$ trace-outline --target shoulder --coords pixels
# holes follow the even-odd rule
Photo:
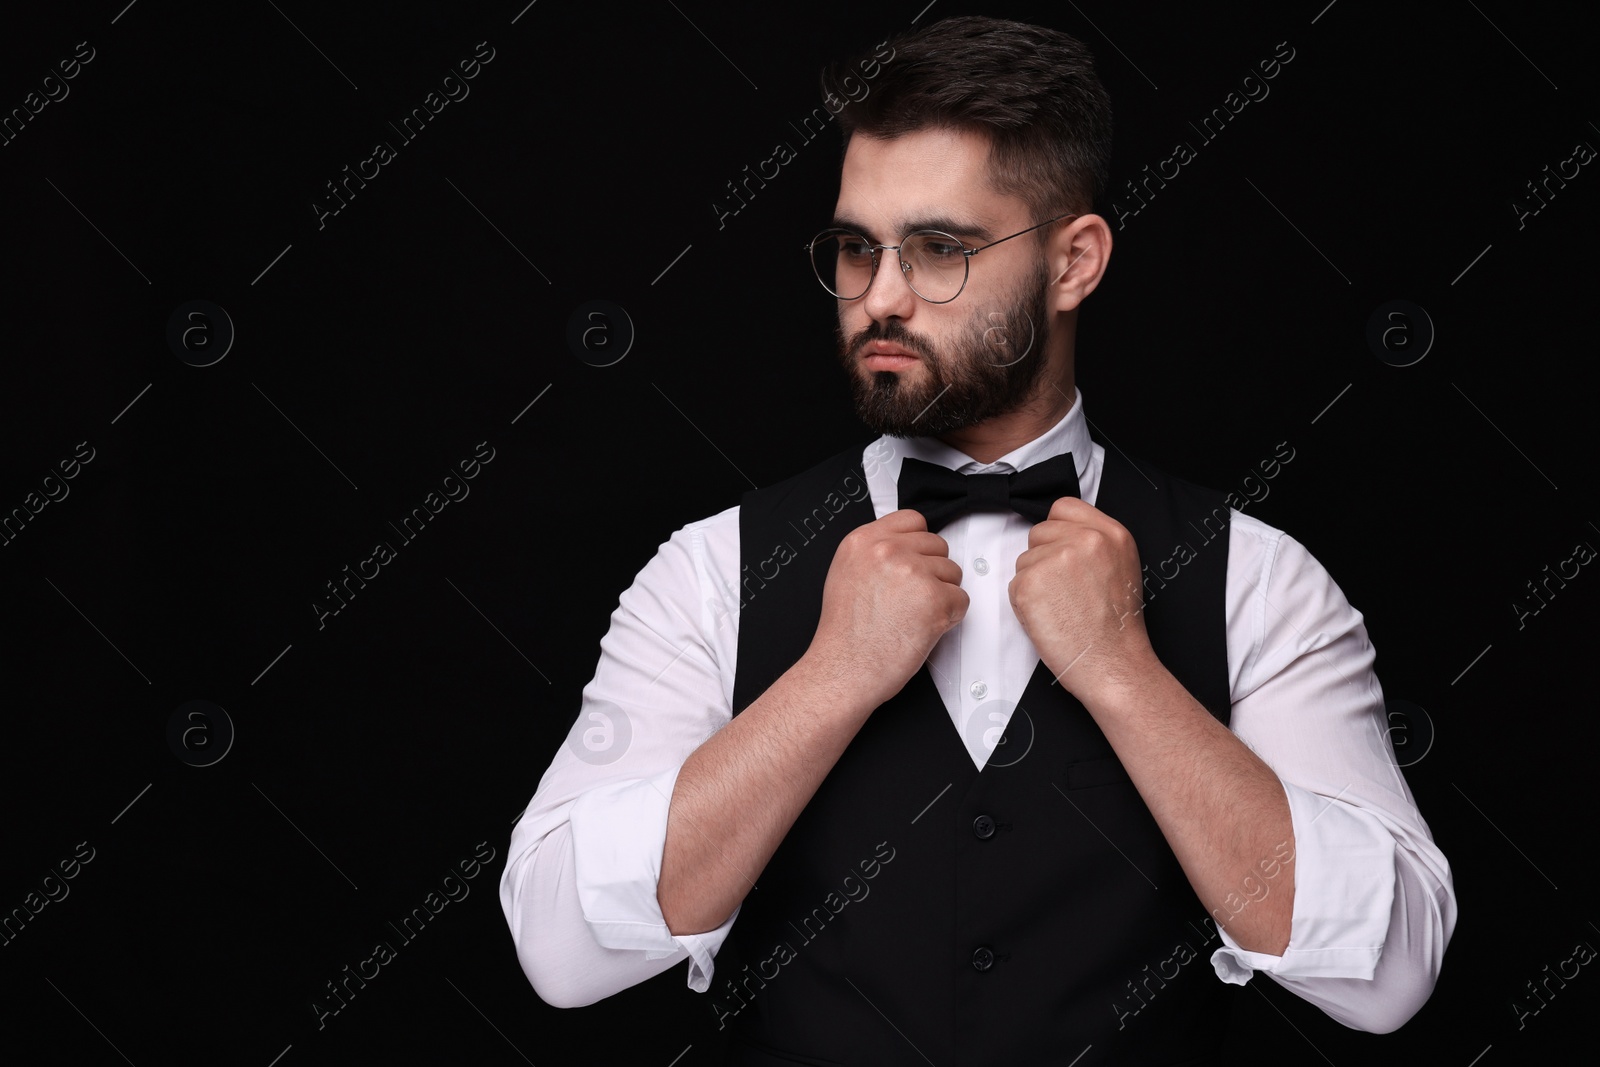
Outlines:
[[[1231,509],[1231,525],[1230,548],[1266,562],[1270,565],[1271,558],[1277,551],[1281,543],[1289,536],[1283,531],[1237,509]]]
[[[659,566],[675,569],[690,568],[702,577],[708,568],[715,569],[716,561],[730,557],[734,560],[738,559],[740,505],[734,505],[714,514],[687,524],[674,531],[659,547],[655,558],[646,566],[646,570]]]
[[[1230,553],[1237,558],[1239,574],[1247,578],[1257,594],[1275,600],[1292,597],[1298,599],[1314,593],[1313,601],[1326,603],[1335,600],[1348,607],[1331,574],[1305,545],[1288,533],[1234,508],[1230,528]]]
[[[1345,672],[1349,676],[1357,666],[1370,665],[1373,654],[1364,624],[1364,615],[1351,604],[1327,568],[1299,540],[1282,530],[1235,510],[1230,528],[1227,605],[1231,645],[1237,647],[1236,693],[1244,693],[1300,657],[1316,652],[1331,664],[1336,645],[1349,651]]]

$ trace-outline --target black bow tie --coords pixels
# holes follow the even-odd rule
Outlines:
[[[985,473],[964,475],[941,466],[908,457],[903,459],[898,484],[898,506],[903,509],[914,509],[924,514],[929,531],[936,531],[960,515],[970,511],[999,511],[1014,510],[1035,524],[1045,520],[1053,503],[1061,497],[1081,495],[1072,453],[1063,453],[1013,474]]]

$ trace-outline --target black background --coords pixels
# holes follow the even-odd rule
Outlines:
[[[0,107],[8,114],[85,40],[95,57],[0,150],[8,273],[0,418],[0,515],[21,507],[82,441],[94,450],[62,498],[9,529],[0,557],[6,626],[5,915],[83,841],[95,850],[69,887],[0,948],[7,1042],[30,1062],[230,1062],[717,1063],[716,1020],[679,968],[594,1007],[560,1012],[539,1002],[520,971],[495,893],[511,826],[572,723],[616,597],[669,533],[862,437],[832,358],[831,310],[798,249],[828,219],[836,190],[837,134],[802,143],[791,126],[817,106],[816,72],[828,58],[910,28],[921,3],[706,4],[205,5],[115,0],[8,19],[0,45]],[[1110,272],[1080,320],[1078,378],[1100,437],[1200,483],[1232,490],[1284,440],[1296,453],[1250,512],[1305,542],[1366,616],[1408,780],[1454,871],[1462,916],[1433,999],[1406,1028],[1385,1037],[1350,1032],[1264,979],[1243,994],[1230,1054],[1290,1063],[1535,1063],[1585,1031],[1600,985],[1586,968],[1520,1028],[1512,1004],[1528,981],[1600,937],[1593,835],[1592,615],[1600,584],[1588,566],[1518,628],[1527,582],[1600,537],[1592,463],[1593,253],[1599,180],[1588,165],[1518,224],[1525,184],[1600,138],[1584,7],[1578,4],[1380,4],[964,5],[938,0],[919,23],[966,11],[1020,18],[1078,34],[1095,52],[1116,111],[1115,188],[1189,141],[1199,155],[1119,228]],[[483,841],[496,853],[472,887],[320,1030],[311,1003]],[[495,458],[346,608],[319,621],[315,602],[485,440]],[[224,307],[237,335],[221,362],[192,367],[167,342],[168,317],[192,299]],[[620,304],[638,332],[624,360],[600,368],[567,344],[569,318],[590,299]],[[411,144],[389,129],[483,40],[495,57]],[[1282,42],[1295,57],[1211,144],[1190,129]],[[1438,333],[1421,362],[1394,367],[1427,332],[1413,317],[1387,363],[1365,340],[1370,316],[1391,299],[1420,305]],[[313,203],[382,139],[398,156],[320,228]],[[168,719],[190,699],[220,705],[237,734],[222,760],[197,768],[225,731],[216,715],[185,749],[168,744]],[[798,156],[721,227],[714,202],[784,141]]]

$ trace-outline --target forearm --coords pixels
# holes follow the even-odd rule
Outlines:
[[[1152,654],[1149,666],[1097,691],[1084,703],[1111,744],[1162,831],[1202,903],[1243,949],[1281,956],[1289,942],[1294,895],[1292,822],[1284,789],[1276,774],[1189,694]]]
[[[664,919],[674,936],[711,930],[721,925],[749,892],[784,837],[875,706],[867,703],[862,685],[850,685],[841,672],[809,654],[794,665],[757,700],[699,746],[681,766],[670,802],[657,896]]]

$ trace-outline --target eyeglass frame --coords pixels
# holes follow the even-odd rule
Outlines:
[[[962,250],[964,271],[963,279],[955,294],[945,300],[932,300],[920,293],[908,278],[906,283],[909,289],[921,299],[931,304],[940,305],[952,302],[960,296],[970,278],[970,261],[977,253],[1065,218],[1078,217],[1078,213],[1065,213],[977,248],[967,249],[961,239],[947,232],[931,229],[920,229],[902,236],[900,245],[872,244],[865,235],[844,227],[832,227],[822,230],[803,248],[812,262],[814,273],[827,292],[836,299],[848,302],[865,298],[875,280],[879,265],[878,252],[894,250],[903,275],[909,274],[912,268],[900,257],[900,250],[909,238],[921,234],[932,234],[949,239]],[[867,286],[859,296],[849,298],[841,297],[823,281],[815,260],[815,247],[822,237],[834,234],[850,234],[866,240],[872,253],[872,269]]]

